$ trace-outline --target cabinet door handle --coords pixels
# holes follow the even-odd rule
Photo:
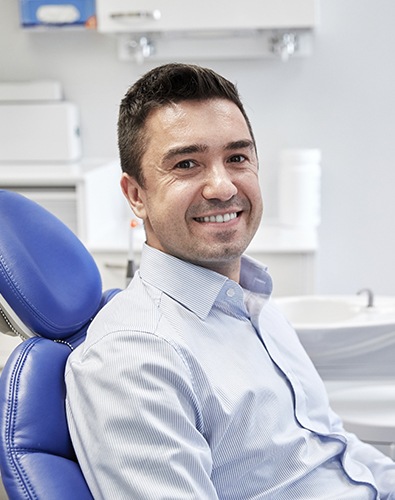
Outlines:
[[[110,16],[113,20],[118,21],[124,22],[140,20],[144,21],[145,20],[153,20],[158,21],[161,17],[161,12],[156,9],[151,11],[139,11],[119,12],[111,13]]]
[[[127,265],[126,261],[125,264],[113,263],[109,262],[105,262],[104,265],[105,268],[112,269],[124,269],[126,270]]]

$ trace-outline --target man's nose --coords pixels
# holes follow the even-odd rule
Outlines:
[[[202,194],[205,199],[217,199],[223,201],[227,201],[237,194],[238,190],[230,174],[223,165],[217,165],[212,167],[208,170],[203,189]]]

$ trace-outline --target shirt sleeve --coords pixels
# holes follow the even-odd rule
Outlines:
[[[73,358],[66,372],[68,420],[72,439],[83,473],[95,498],[132,498],[136,500],[165,498],[184,500],[202,498],[209,500],[218,498],[210,478],[212,467],[212,459],[209,446],[203,435],[203,426],[199,405],[187,365],[172,345],[152,334],[128,331],[109,335],[90,347],[88,351]]]

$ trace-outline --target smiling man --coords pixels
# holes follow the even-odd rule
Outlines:
[[[263,207],[259,185],[256,146],[251,127],[235,86],[211,70],[191,65],[171,64],[151,70],[131,87],[121,104],[119,119],[119,149],[123,172],[121,186],[134,213],[144,221],[146,236],[140,268],[126,290],[117,295],[94,319],[85,342],[71,354],[66,371],[68,421],[73,443],[86,480],[95,498],[144,500],[277,499],[395,499],[395,463],[345,431],[339,418],[330,409],[324,386],[291,327],[270,299],[272,281],[264,266],[243,255],[260,223]]]
[[[146,119],[144,133],[147,143],[142,159],[143,184],[127,172],[123,175],[122,186],[135,214],[143,219],[148,245],[176,257],[219,272],[234,280],[239,281],[240,257],[247,247],[259,226],[262,212],[262,204],[258,178],[258,164],[254,142],[242,113],[235,103],[225,99],[213,97],[205,100],[197,99],[172,103],[152,111]]]

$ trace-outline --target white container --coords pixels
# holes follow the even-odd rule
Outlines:
[[[0,103],[0,161],[29,162],[39,162],[44,161],[53,162],[74,161],[81,158],[81,145],[79,119],[79,114],[76,104],[64,101],[43,103],[39,102],[19,103]]]
[[[280,224],[287,226],[313,228],[317,227],[320,223],[321,215],[321,152],[317,149],[296,149],[294,150],[284,150],[280,156],[279,183],[279,218]]]

